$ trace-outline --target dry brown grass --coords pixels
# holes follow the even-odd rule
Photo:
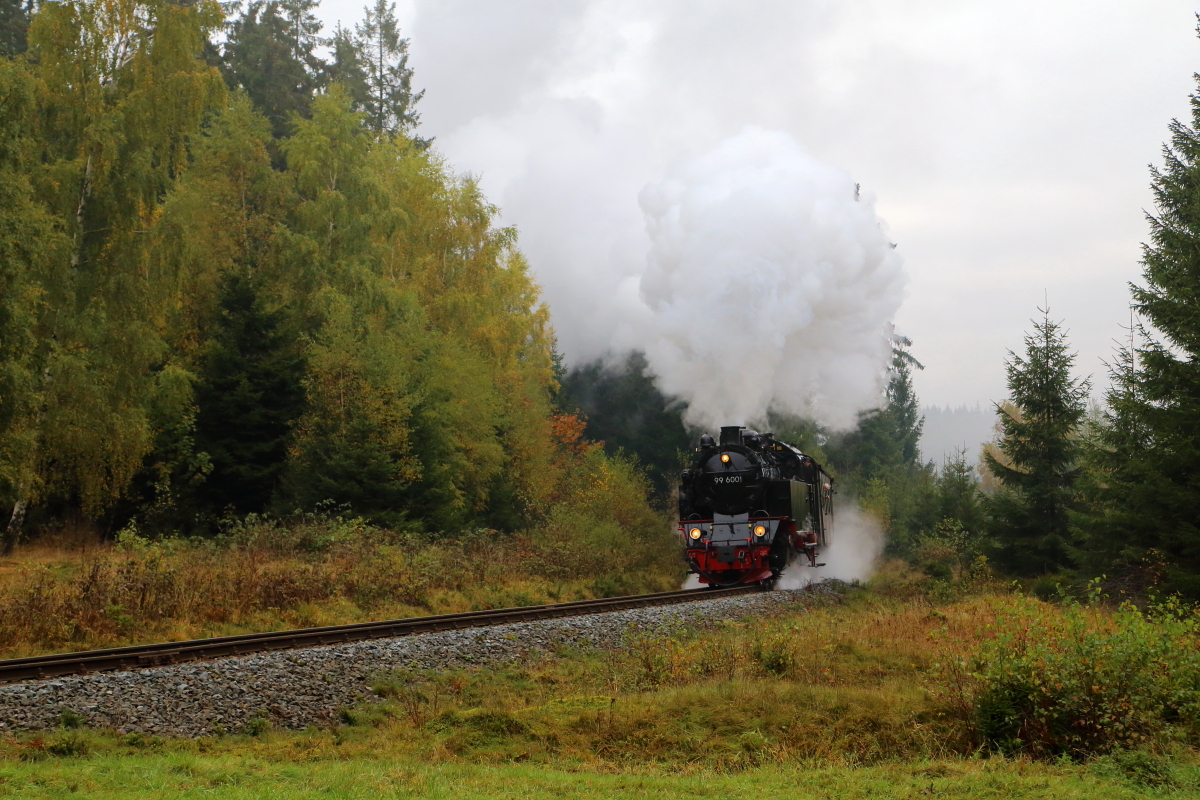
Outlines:
[[[70,524],[48,530],[31,542],[19,545],[11,556],[0,558],[0,587],[7,585],[18,578],[22,572],[31,568],[44,568],[63,574],[69,574],[91,555],[108,547],[92,525]]]
[[[485,531],[441,540],[397,535],[342,520],[309,520],[289,527],[256,522],[219,541],[149,542],[127,534],[118,544],[79,546],[45,543],[21,548],[0,577],[0,657],[237,633],[583,599],[618,588],[627,592],[668,590],[678,585],[678,574],[645,561],[646,553],[631,553],[623,560],[605,552],[574,553],[557,542],[544,547],[528,539]]]
[[[949,628],[962,636],[961,644],[987,631],[975,621],[990,614],[992,598],[974,598],[934,608],[926,599],[886,600],[858,592],[843,604],[802,608],[746,621],[720,620],[701,630],[631,632],[626,650],[603,654],[583,653],[519,667],[437,674],[402,674],[378,684],[387,701],[381,706],[364,706],[349,715],[348,742],[446,761],[575,761],[591,769],[623,768],[633,763],[669,764],[682,771],[692,769],[734,772],[767,763],[867,765],[917,758],[942,758],[971,753],[975,747],[971,732],[958,718],[944,713],[926,688],[930,667],[941,655]]]

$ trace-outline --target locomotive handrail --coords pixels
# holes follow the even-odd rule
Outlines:
[[[532,606],[458,613],[219,637],[26,657],[0,661],[0,684],[106,671],[144,668],[231,656],[411,635],[415,634],[590,614],[629,608],[674,604],[762,591],[760,586],[746,585],[726,588],[686,590]]]

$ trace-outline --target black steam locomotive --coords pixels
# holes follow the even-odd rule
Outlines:
[[[831,543],[833,516],[833,480],[814,459],[767,433],[759,433],[740,426],[722,427],[719,444],[708,434],[702,435],[693,465],[682,473],[679,491],[679,528],[687,561],[701,582],[714,587],[756,582],[771,583],[786,569],[794,554],[805,557],[809,566],[818,567],[817,550]]]

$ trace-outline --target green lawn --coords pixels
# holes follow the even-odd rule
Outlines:
[[[854,768],[770,766],[727,775],[707,773],[700,767],[682,775],[643,770],[615,774],[518,764],[486,765],[458,763],[426,764],[410,760],[362,759],[300,763],[221,755],[142,754],[137,756],[65,758],[0,765],[0,797],[33,798],[85,797],[99,800],[137,798],[386,798],[425,797],[438,800],[467,800],[471,798],[648,798],[702,797],[739,798],[833,798],[883,800],[932,796],[948,798],[1103,798],[1107,800],[1149,797],[1196,798],[1196,773],[1179,775],[1193,788],[1157,790],[1120,776],[1098,774],[1097,767],[1060,766],[1001,760],[950,760]]]

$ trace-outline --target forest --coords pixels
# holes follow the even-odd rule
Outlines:
[[[236,531],[349,521],[381,542],[459,540],[468,534],[581,544],[615,554],[622,531],[635,531],[645,566],[675,581],[679,567],[668,556],[673,478],[697,433],[683,425],[684,403],[659,393],[640,353],[566,367],[517,238],[471,177],[456,173],[420,129],[421,97],[391,3],[375,0],[358,24],[323,35],[314,0],[45,2],[0,0],[0,496],[3,552],[82,529],[118,541],[218,541]],[[1161,166],[1151,177],[1158,204],[1132,304],[1141,321],[1114,360],[1103,404],[1089,405],[1093,385],[1077,376],[1062,321],[1040,309],[1022,350],[1007,359],[1010,397],[997,405],[997,436],[976,468],[974,452],[929,464],[920,458],[921,417],[911,380],[920,347],[897,334],[886,393],[849,431],[829,431],[808,420],[772,411],[760,423],[830,466],[844,499],[872,513],[887,534],[887,552],[942,582],[982,569],[1025,581],[1040,597],[1077,590],[1093,577],[1126,592],[1166,591],[1200,599],[1200,538],[1194,465],[1199,461],[1198,320],[1189,306],[1200,275],[1194,244],[1200,224],[1194,196],[1200,135],[1176,121]]]
[[[580,479],[563,468],[626,474],[626,467],[599,456],[582,468],[567,423],[555,417],[552,334],[512,229],[495,225],[496,211],[470,178],[455,174],[416,133],[418,101],[390,5],[379,2],[354,33],[337,30],[325,61],[312,1],[254,2],[228,21],[227,37],[222,7],[214,2],[47,3],[26,18],[29,5],[6,1],[1,123],[0,280],[0,496],[11,510],[3,547],[9,552],[23,532],[81,519],[111,532],[132,524],[144,534],[211,535],[227,519],[340,508],[382,527],[442,532],[482,527],[511,530],[563,503]]]

